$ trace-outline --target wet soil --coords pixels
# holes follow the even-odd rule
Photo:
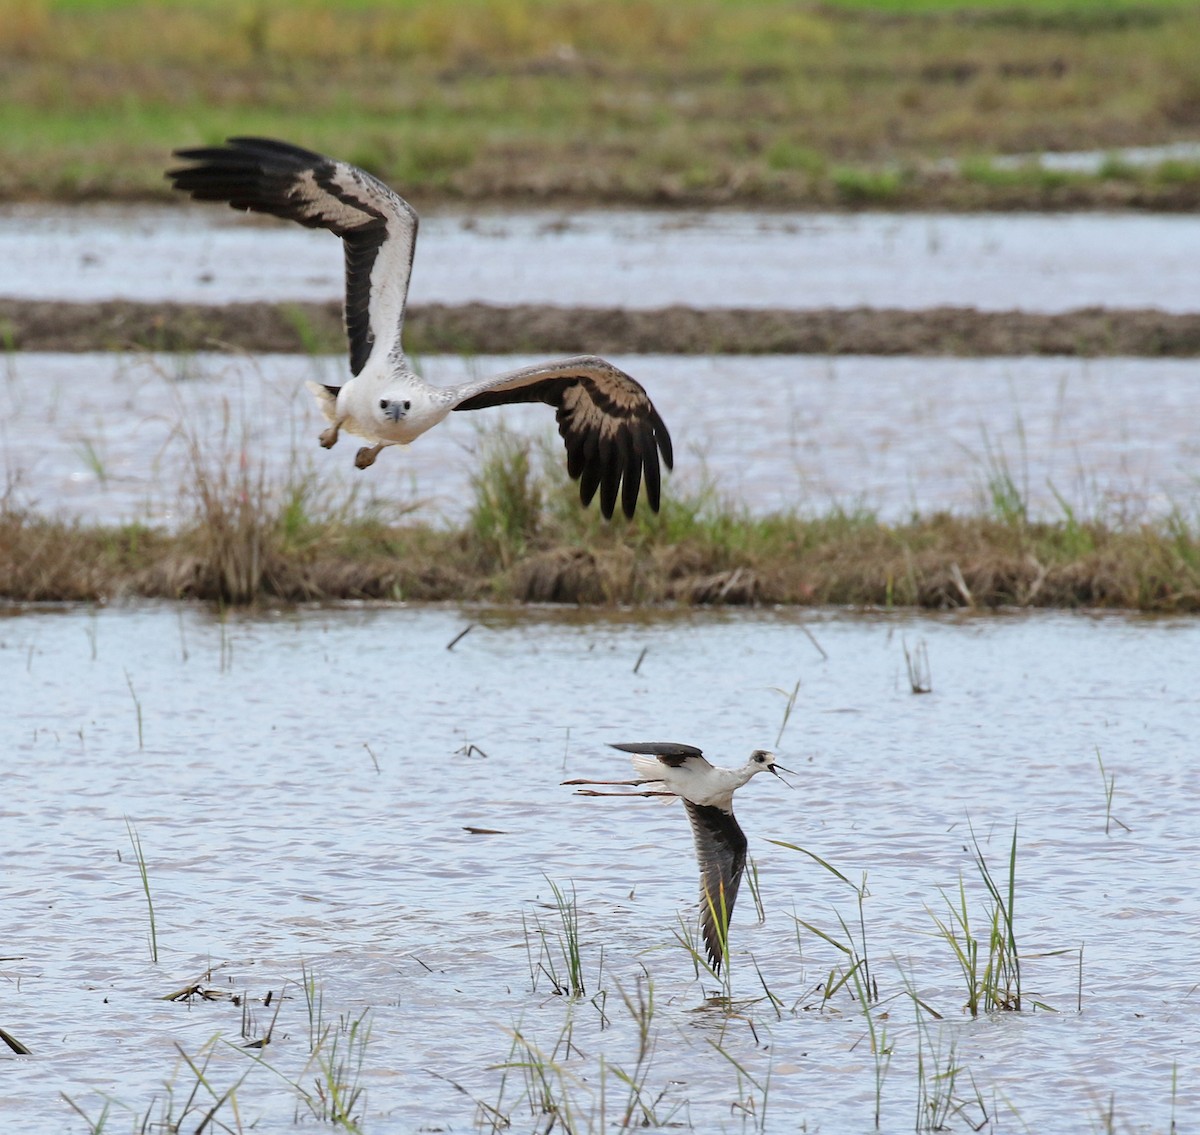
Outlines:
[[[1090,307],[1061,313],[995,312],[947,306],[918,311],[885,308],[815,309],[702,309],[679,305],[647,310],[529,304],[507,306],[468,303],[413,306],[406,321],[406,343],[415,353],[472,353],[563,352],[697,354],[826,354],[1000,356],[1043,355],[1189,357],[1200,355],[1200,315]],[[337,353],[344,349],[340,304],[333,302],[198,304],[115,301],[80,303],[0,299],[0,329],[7,349],[35,351],[153,350]]]

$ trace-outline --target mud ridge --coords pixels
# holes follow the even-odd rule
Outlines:
[[[1200,356],[1200,314],[1172,314],[1156,310],[1085,308],[1058,314],[980,311],[972,308],[940,307],[917,311],[894,309],[699,309],[677,305],[651,310],[472,303],[460,305],[431,304],[411,307],[406,323],[406,345],[415,353],[502,353],[831,354],[989,356],[1046,355],[1184,357]],[[243,303],[217,306],[119,301],[80,303],[0,299],[0,337],[9,350],[82,352],[104,350],[218,351],[339,353],[345,349],[339,303]]]

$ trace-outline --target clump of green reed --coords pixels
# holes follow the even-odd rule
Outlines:
[[[975,864],[988,895],[985,903],[982,935],[974,930],[964,879],[960,874],[958,892],[954,898],[942,892],[948,912],[945,918],[929,910],[940,935],[949,946],[961,971],[967,997],[965,1007],[974,1019],[981,1012],[1022,1011],[1021,960],[1015,933],[1016,868],[1018,824],[1014,823],[1008,862],[1007,879],[998,883],[986,861],[972,828],[971,833]],[[1034,1006],[1046,1008],[1039,1001]]]
[[[866,872],[862,877],[861,883],[855,884],[843,873],[814,852],[789,842],[771,839],[770,842],[786,849],[796,851],[807,856],[854,892],[857,906],[857,939],[841,914],[836,913],[843,937],[839,938],[802,919],[795,918],[798,928],[802,927],[834,947],[849,960],[849,967],[833,967],[824,986],[823,1004],[827,1003],[847,982],[861,983],[861,991],[866,1004],[877,1002],[879,998],[878,984],[873,972],[868,946],[865,919],[865,900],[869,895]]]
[[[1131,830],[1128,826],[1112,815],[1112,803],[1115,790],[1115,773],[1111,776],[1107,773],[1098,747],[1096,747],[1096,756],[1104,787],[1105,805],[1105,835],[1110,834],[1111,826],[1115,824],[1127,832]]]
[[[579,925],[578,903],[573,883],[569,894],[554,881],[546,877],[554,898],[554,904],[559,922],[557,928],[547,929],[535,913],[532,929],[522,915],[526,956],[529,969],[532,992],[536,992],[541,976],[548,978],[555,994],[577,998],[585,997],[587,993]],[[603,979],[604,955],[601,947],[598,964],[597,986]],[[602,1015],[605,996],[601,990],[593,999]],[[538,943],[536,957],[531,945],[531,938]]]
[[[315,1118],[352,1132],[358,1132],[366,1103],[363,1076],[366,1053],[371,1037],[370,1010],[365,1010],[356,1017],[348,1013],[340,1014],[335,1022],[326,1020],[324,1013],[324,994],[311,970],[302,970],[302,985],[306,1002],[309,1026],[310,1067],[316,1070],[312,1093],[304,1092],[303,1098]]]
[[[857,930],[853,932],[841,913],[836,912],[841,935],[831,934],[794,915],[798,941],[801,927],[830,944],[844,956],[848,964],[831,968],[823,984],[821,1008],[825,1007],[844,986],[850,991],[867,1027],[867,1038],[873,1065],[874,1087],[874,1122],[877,1129],[881,1124],[883,1090],[894,1053],[894,1044],[887,1030],[887,1013],[879,1010],[880,993],[869,953],[865,917],[865,900],[869,895],[866,871],[859,884],[853,883],[845,874],[811,851],[783,841],[771,840],[778,845],[805,854],[825,870],[852,889],[855,895],[857,911]]]
[[[114,1106],[127,1112],[134,1132],[242,1131],[237,1105],[237,1094],[254,1067],[246,1068],[228,1087],[221,1090],[208,1069],[218,1046],[224,1043],[220,1037],[213,1037],[193,1057],[175,1042],[179,1061],[170,1079],[165,1082],[162,1095],[155,1095],[144,1108],[135,1108],[106,1096],[98,1116],[92,1118],[79,1103],[63,1092],[62,1099],[84,1121],[92,1135],[107,1131]],[[227,1107],[231,1114],[222,1118],[221,1112]]]
[[[75,447],[75,451],[103,489],[108,486],[108,466],[101,451],[90,437],[83,437]],[[103,447],[103,439],[99,445]]]
[[[894,1052],[894,1045],[889,1037],[886,1024],[887,1013],[877,1014],[873,1005],[869,979],[864,977],[856,965],[850,972],[853,979],[855,996],[868,1031],[868,1037],[874,1069],[874,1126],[878,1129],[881,1123],[883,1089]]]
[[[518,1024],[510,1032],[511,1042],[506,1059],[494,1068],[502,1074],[495,1103],[477,1105],[480,1123],[495,1131],[512,1127],[514,1111],[524,1106],[542,1131],[555,1126],[570,1133],[606,1132],[614,1119],[619,1127],[660,1128],[670,1126],[682,1105],[665,1103],[672,1086],[668,1083],[656,1091],[649,1087],[656,1041],[654,986],[644,969],[631,992],[617,986],[634,1031],[635,1047],[631,1061],[621,1065],[600,1054],[593,1070],[584,1063],[588,1058],[574,1042],[574,1023],[570,1010],[550,1049],[544,1048]],[[521,1088],[514,1097],[506,1097],[514,1074],[520,1077]]]
[[[562,932],[559,942],[569,979],[570,991],[573,997],[585,996],[586,992],[580,946],[579,917],[575,888],[572,883],[570,897],[554,882],[547,878],[552,891],[560,920]]]
[[[992,513],[1003,525],[1022,532],[1029,520],[1029,499],[1026,442],[1023,422],[1019,416],[1015,422],[1024,473],[1019,484],[1003,446],[993,443],[985,426],[982,430],[985,498],[990,504]]]
[[[507,568],[528,549],[537,536],[543,521],[543,484],[532,457],[530,442],[505,428],[496,428],[480,434],[480,463],[471,477],[473,499],[468,521],[469,528],[486,562]]]
[[[339,353],[343,346],[344,334],[341,328],[329,328],[319,325],[313,318],[311,306],[292,303],[279,305],[280,314],[294,332],[298,340],[302,351],[315,361],[320,356]],[[320,382],[325,369],[318,364],[314,378]]]
[[[735,1096],[730,1105],[731,1113],[740,1114],[744,1124],[749,1121],[752,1130],[765,1134],[770,1090],[771,1067],[769,1063],[765,1076],[760,1079],[755,1076],[719,1041],[709,1037],[708,1044],[732,1066],[736,1074]],[[747,1018],[752,1030],[754,1024]],[[744,1085],[749,1084],[749,1091]]]
[[[704,975],[720,984],[714,1000],[727,1006],[733,1004],[733,974],[735,969],[729,948],[730,919],[723,889],[716,898],[706,893],[704,897],[714,928],[721,961],[715,965],[709,959],[707,945],[700,931],[700,922],[693,917],[678,916],[678,925],[673,932],[675,940],[684,951],[691,962],[697,979]]]
[[[125,821],[148,909],[149,923],[149,941],[152,961],[157,965],[158,953],[155,912],[148,876],[148,870],[140,838],[135,827],[127,816]]]
[[[637,1047],[633,1067],[629,1071],[617,1066],[609,1066],[615,1076],[628,1090],[621,1122],[623,1129],[633,1125],[647,1127],[664,1127],[669,1117],[656,1116],[656,1109],[663,1093],[651,1101],[646,1090],[656,1037],[652,1029],[655,1009],[653,981],[645,970],[637,976],[633,994],[629,993],[617,982],[617,988],[628,1013],[636,1027]]]
[[[952,1119],[961,1116],[973,1130],[981,1130],[989,1121],[988,1112],[971,1072],[958,1058],[958,1038],[955,1028],[946,1024],[917,994],[911,976],[903,974],[905,988],[914,1006],[917,1043],[917,1089],[915,1130],[936,1132],[947,1130]],[[970,1083],[971,1095],[967,1096],[959,1090],[959,1084],[965,1081]],[[969,1107],[978,1110],[978,1116],[966,1114]]]
[[[511,1031],[511,1044],[507,1058],[497,1067],[502,1073],[497,1099],[482,1118],[495,1130],[510,1127],[512,1110],[525,1103],[532,1117],[548,1120],[547,1131],[557,1124],[568,1133],[583,1130],[578,1124],[587,1115],[587,1105],[578,1101],[577,1094],[587,1086],[564,1064],[571,1051],[573,1025],[569,1017],[550,1050],[543,1049],[517,1025]],[[524,1089],[511,1104],[505,1102],[509,1073],[520,1073]]]

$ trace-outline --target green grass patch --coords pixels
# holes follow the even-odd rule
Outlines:
[[[166,197],[162,174],[171,148],[248,132],[276,135],[362,163],[419,200],[452,197],[787,203],[832,206],[1040,204],[1087,203],[1185,206],[1200,190],[1200,170],[1180,162],[1151,177],[1115,164],[1091,178],[990,170],[978,157],[965,179],[925,171],[937,159],[1069,149],[1115,151],[1124,146],[1191,140],[1200,92],[1192,62],[1200,51],[1200,8],[1167,0],[851,0],[802,7],[780,0],[627,0],[472,0],[451,6],[436,0],[303,0],[295,4],[208,0],[169,5],[148,0],[0,0],[0,64],[6,79],[0,118],[0,197]]]

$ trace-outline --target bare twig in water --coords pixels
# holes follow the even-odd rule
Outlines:
[[[136,709],[137,729],[138,734],[139,750],[144,749],[143,724],[143,717],[141,704],[135,691],[128,670],[124,671],[128,687]]]
[[[10,1048],[15,1054],[22,1055],[31,1055],[30,1050],[7,1031],[0,1027],[0,1040]]]
[[[809,639],[820,654],[823,660],[828,660],[828,655],[808,627],[802,623],[800,625],[801,629]]]
[[[159,998],[162,1000],[190,1002],[193,998],[209,1001],[218,1000],[229,995],[224,991],[204,986],[202,980],[198,980]]]
[[[902,647],[904,654],[910,687],[913,694],[927,694],[932,692],[932,683],[931,672],[926,645],[923,639],[919,640],[911,655],[904,639],[902,637]]]
[[[633,673],[636,675],[639,671],[641,665],[648,651],[648,647],[643,647],[640,653],[633,669]]]
[[[447,651],[453,650],[456,644],[460,641],[474,628],[475,623],[469,624],[450,641],[446,647]]]

